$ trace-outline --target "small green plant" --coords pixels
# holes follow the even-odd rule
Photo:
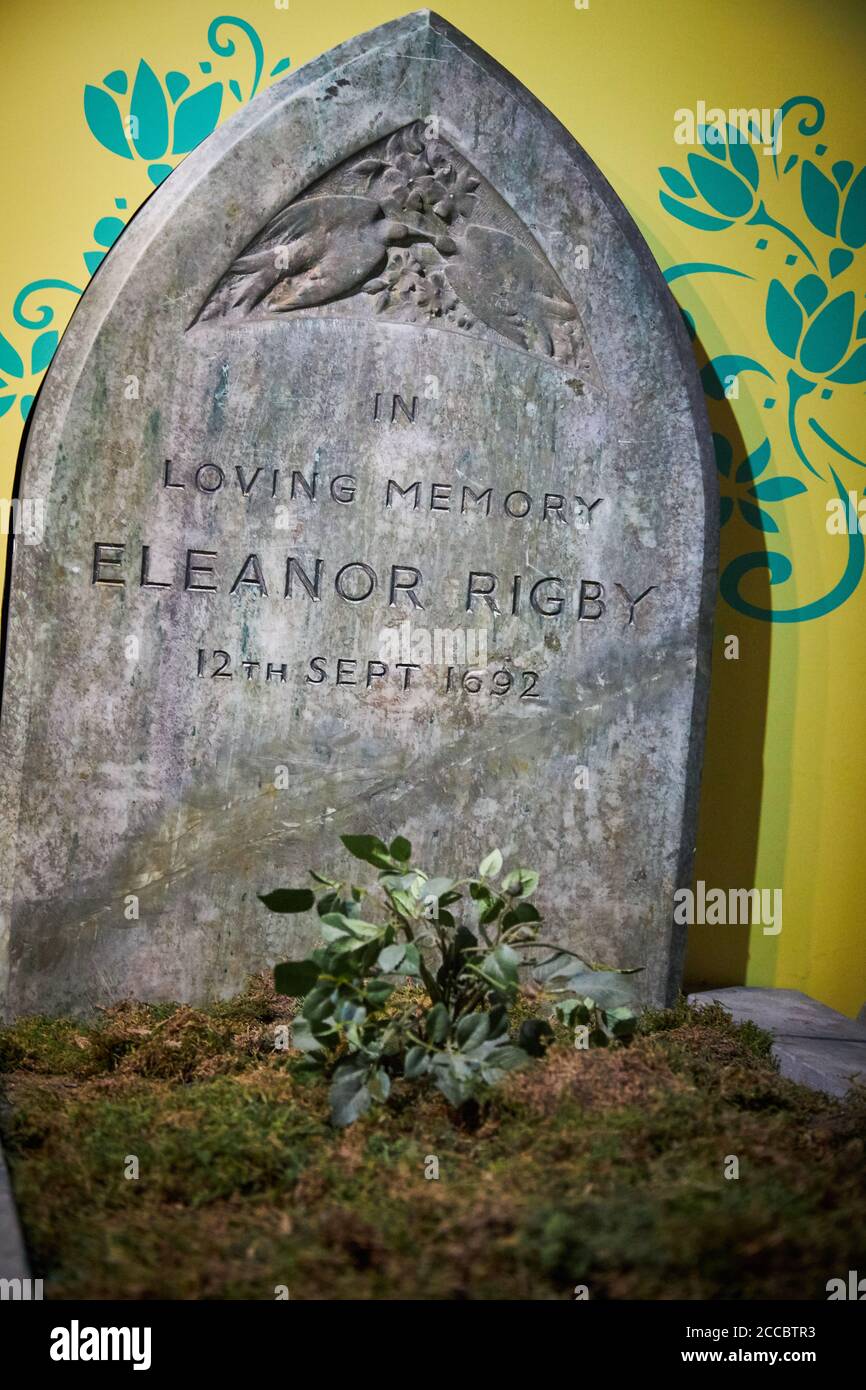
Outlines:
[[[411,863],[412,847],[402,835],[387,845],[371,834],[340,837],[349,854],[379,870],[376,884],[364,887],[310,873],[319,889],[279,889],[260,898],[270,910],[281,913],[319,912],[324,945],[306,958],[275,967],[276,991],[304,1000],[291,1032],[294,1047],[306,1053],[310,1065],[331,1073],[331,1111],[335,1125],[349,1125],[375,1103],[387,1102],[394,1077],[430,1078],[452,1105],[460,1108],[507,1073],[542,1053],[554,1035],[550,1016],[573,1029],[582,1028],[584,1045],[629,1039],[636,1024],[625,971],[589,964],[567,948],[540,939],[542,917],[530,900],[540,880],[537,872],[519,867],[503,875],[503,855],[495,849],[480,864],[477,877],[465,880],[430,875]],[[514,1037],[511,1014],[518,997],[521,965],[529,968],[538,1004],[549,1015],[524,1018]],[[536,950],[550,952],[539,961]]]

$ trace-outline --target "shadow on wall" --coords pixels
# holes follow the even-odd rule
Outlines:
[[[763,756],[768,700],[772,624],[739,617],[719,596],[717,603],[708,725],[701,790],[700,816],[693,878],[711,888],[734,889],[754,887],[763,787]],[[684,989],[745,984],[749,955],[750,925],[694,925],[689,928],[684,978]],[[731,453],[716,449],[721,473],[729,469],[734,478],[749,454],[730,403],[722,391],[719,399],[706,397],[712,431],[731,445]],[[755,570],[751,597],[762,609],[771,607],[769,570]],[[731,533],[722,528],[720,573],[738,551]],[[706,368],[708,356],[685,315],[699,369]],[[726,638],[740,638],[739,658],[730,660],[725,654]],[[763,534],[755,531],[752,540],[763,548]],[[748,645],[741,641],[747,629]]]

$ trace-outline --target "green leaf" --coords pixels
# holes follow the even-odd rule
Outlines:
[[[372,1074],[368,1083],[368,1088],[373,1099],[380,1102],[385,1102],[390,1094],[391,1086],[391,1081],[387,1072],[381,1068],[377,1068]]]
[[[488,980],[501,990],[508,992],[516,990],[518,983],[518,967],[520,958],[510,946],[501,944],[485,957],[482,962],[481,969]]]
[[[557,951],[551,956],[537,962],[532,971],[533,978],[540,983],[548,983],[557,979],[565,981],[571,976],[588,970],[586,963],[577,957],[566,953]]]
[[[593,1003],[604,1009],[614,1008],[627,1003],[632,999],[632,989],[628,978],[617,972],[588,970],[571,976],[568,980],[568,989],[579,997],[592,999]]]
[[[529,1059],[526,1052],[520,1047],[512,1044],[505,1044],[495,1049],[486,1060],[482,1067],[482,1074],[485,1080],[496,1082],[496,1073],[504,1073],[525,1066]]]
[[[336,888],[340,885],[336,881],[330,880],[314,870],[309,870],[310,875],[314,881],[321,885],[328,887],[332,889]]]
[[[426,1038],[433,1044],[438,1045],[445,1041],[449,1033],[451,1020],[446,1006],[440,1002],[431,1008],[426,1017],[425,1028]]]
[[[322,1043],[314,1034],[309,1021],[305,1018],[301,1017],[294,1020],[291,1027],[291,1041],[293,1048],[308,1053],[314,1053],[323,1051]]]
[[[336,997],[333,985],[329,982],[324,982],[316,985],[305,997],[302,1011],[303,1017],[313,1023],[323,1021],[332,1015],[335,1005]]]
[[[365,835],[349,835],[340,837],[344,846],[353,857],[378,867],[392,870],[396,867],[385,844],[375,836]]]
[[[487,1039],[490,1027],[490,1019],[487,1013],[478,1012],[469,1015],[461,1019],[456,1026],[455,1034],[456,1040],[462,1051],[470,1051],[479,1045]]]
[[[322,934],[327,944],[332,944],[341,940],[355,940],[343,926],[340,920],[341,914],[328,914],[328,920],[323,919]]]
[[[437,1088],[444,1095],[451,1105],[457,1108],[464,1104],[470,1097],[472,1092],[472,1082],[470,1077],[461,1075],[456,1071],[453,1058],[442,1053],[433,1059],[432,1070]]]
[[[508,874],[502,884],[503,891],[511,896],[520,897],[528,897],[535,891],[539,882],[539,876],[537,872],[521,868]]]
[[[410,943],[406,947],[404,957],[400,966],[396,973],[407,976],[416,976],[420,975],[420,954],[418,948],[415,944]]]
[[[366,986],[366,993],[368,1001],[372,1008],[377,1010],[382,1008],[394,991],[394,987],[386,981],[381,979],[376,979],[368,982]]]
[[[280,889],[265,895],[258,895],[260,900],[272,911],[278,913],[300,913],[309,910],[315,904],[315,895],[311,889]]]
[[[524,923],[536,923],[542,920],[540,914],[533,904],[526,902],[521,902],[507,910],[502,919],[502,926],[506,929],[511,926]]]
[[[398,836],[391,843],[389,852],[393,859],[397,860],[402,863],[408,863],[411,858],[412,849],[411,844],[405,837]]]
[[[420,1045],[413,1045],[407,1052],[404,1059],[404,1075],[410,1079],[417,1079],[429,1070],[429,1055],[426,1048]]]
[[[635,1030],[638,1021],[636,1016],[632,1010],[626,1007],[620,1007],[610,1010],[605,1010],[604,1017],[605,1024],[614,1037],[623,1039],[631,1037]]]
[[[307,959],[303,960],[278,964],[274,970],[274,982],[277,993],[295,998],[301,998],[307,995],[316,983],[320,973],[319,967],[315,961]]]
[[[454,884],[454,880],[446,877],[435,877],[427,880],[421,887],[421,895],[424,900],[430,897],[434,897],[438,899],[446,893],[450,891]]]
[[[399,942],[384,948],[379,954],[377,962],[380,968],[386,973],[394,973],[403,960],[407,949],[405,943]]]
[[[323,933],[327,940],[332,940],[339,936],[349,935],[362,942],[370,942],[384,935],[388,928],[384,925],[368,923],[359,918],[349,917],[341,912],[329,913],[322,917]],[[332,935],[327,935],[326,928],[331,930]]]
[[[413,920],[418,917],[421,910],[419,901],[409,893],[401,889],[397,889],[390,892],[390,897],[394,907],[408,919]]]
[[[562,1021],[567,1027],[573,1027],[579,1023],[587,1024],[589,1017],[589,1011],[580,999],[570,998],[557,1003],[554,1010],[556,1017]]]
[[[354,1122],[370,1108],[372,1097],[367,1083],[371,1070],[367,1062],[360,1063],[354,1059],[348,1059],[339,1064],[334,1073],[329,1095],[332,1121],[337,1127],[344,1127]]]
[[[470,889],[471,895],[479,905],[479,923],[486,925],[494,921],[502,911],[505,905],[505,900],[497,894],[492,893],[486,886],[473,884]]]
[[[501,853],[498,849],[494,849],[484,858],[479,866],[479,874],[483,877],[495,878],[499,873],[503,864],[503,857]]]
[[[489,1039],[494,1040],[507,1036],[509,1029],[509,1019],[507,1009],[501,1005],[497,1005],[489,1011],[490,1026]]]

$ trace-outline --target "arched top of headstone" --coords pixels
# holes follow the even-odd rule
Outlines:
[[[124,312],[124,282],[164,269],[164,312],[187,327],[313,316],[379,317],[381,325],[411,323],[478,336],[538,355],[603,391],[633,391],[629,373],[601,369],[591,339],[603,336],[633,363],[659,350],[660,338],[629,334],[629,324],[652,302],[702,430],[703,402],[679,313],[633,220],[598,168],[565,128],[519,81],[452,24],[430,10],[419,10],[351,39],[279,80],[190,154],[138,212],[76,312],[62,356],[81,359],[89,335],[101,327],[104,311]],[[716,480],[708,448],[703,457],[711,502]]]
[[[75,1010],[123,996],[200,1000],[241,988],[248,974],[295,952],[304,924],[267,915],[256,895],[334,860],[342,832],[406,833],[430,869],[468,871],[496,844],[542,873],[541,905],[558,936],[591,959],[641,967],[645,998],[668,999],[677,986],[684,934],[672,921],[673,888],[689,879],[703,735],[715,577],[716,484],[697,373],[676,307],[633,221],[585,152],[526,88],[444,20],[424,10],[355,38],[276,83],[194,150],[139,210],[94,276],[63,338],[33,413],[19,493],[47,504],[44,541],[14,546],[2,718],[0,852],[4,864],[0,972],[8,1012]]]

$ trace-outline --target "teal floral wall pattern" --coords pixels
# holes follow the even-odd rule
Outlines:
[[[863,534],[853,525],[842,543],[828,537],[826,592],[793,604],[782,587],[792,576],[798,557],[790,541],[790,523],[812,509],[823,537],[827,501],[861,490],[866,444],[851,436],[852,403],[862,409],[866,379],[866,169],[832,156],[819,138],[826,122],[824,105],[815,97],[799,96],[781,107],[782,140],[766,158],[756,130],[698,128],[696,145],[684,153],[681,166],[663,165],[658,196],[663,215],[685,227],[695,253],[664,272],[693,337],[713,426],[727,558],[720,579],[721,596],[735,611],[763,622],[799,623],[827,615],[852,598],[866,569]],[[28,282],[17,294],[0,338],[0,417],[14,409],[24,420],[59,339],[57,323],[94,273],[141,200],[141,176],[154,187],[224,120],[290,67],[289,57],[267,58],[261,37],[248,19],[220,14],[207,25],[201,58],[182,67],[156,63],[145,56],[84,83],[79,114],[93,140],[94,157],[109,159],[122,189],[125,172],[138,172],[136,192],[117,193],[112,209],[98,208],[82,250],[81,277],[49,275]],[[689,288],[704,278],[723,293],[747,296],[761,320],[758,338],[751,334],[748,353],[723,337],[708,357],[699,345],[715,336],[712,293],[695,310]],[[743,381],[758,404],[763,426],[747,447],[738,437],[729,405],[730,383]],[[758,570],[768,579],[772,603],[751,601],[749,583]],[[802,563],[807,586],[815,567]],[[841,392],[847,408],[833,416]]]
[[[796,123],[798,133],[814,141],[807,157],[795,152],[782,159],[778,137],[770,160],[760,157],[761,133],[754,127],[698,128],[699,147],[687,155],[684,169],[662,166],[659,200],[664,211],[693,231],[699,244],[710,234],[720,246],[732,228],[754,227],[761,233],[753,246],[767,255],[769,273],[764,277],[723,261],[698,258],[669,267],[665,277],[677,293],[696,275],[724,276],[744,283],[744,293],[760,296],[768,362],[775,350],[783,368],[734,351],[719,353],[703,364],[701,376],[709,407],[727,397],[727,386],[748,372],[768,383],[762,411],[784,410],[785,462],[798,472],[767,476],[772,447],[768,436],[734,468],[734,443],[717,431],[714,442],[722,487],[720,518],[723,526],[735,515],[763,536],[780,534],[778,515],[793,499],[810,500],[820,509],[822,530],[829,498],[846,503],[861,483],[848,466],[866,467],[865,449],[835,435],[825,420],[826,405],[839,390],[855,394],[861,406],[866,380],[866,319],[864,258],[858,255],[866,243],[866,171],[843,159],[821,167],[829,147],[815,140],[825,123],[825,106],[815,97],[795,97],[781,107],[779,131],[796,108],[807,108]],[[765,607],[744,598],[743,581],[756,570],[766,570],[772,590],[793,576],[793,558],[780,549],[764,548],[737,555],[722,569],[720,594],[736,611],[765,622],[804,622],[827,615],[852,598],[864,573],[864,539],[857,525],[849,527],[843,570],[826,593],[806,603],[786,607],[784,599]],[[795,227],[776,210],[786,182],[796,179],[800,217]],[[692,340],[702,339],[705,325],[683,310]]]
[[[143,163],[150,183],[157,186],[191,150],[260,89],[267,64],[262,40],[248,20],[223,14],[210,21],[206,37],[210,57],[200,59],[195,76],[175,68],[160,74],[143,56],[132,70],[114,69],[98,82],[87,82],[83,95],[83,116],[99,147],[126,164]],[[8,334],[0,333],[0,418],[16,406],[24,421],[60,338],[53,324],[59,302],[79,295],[125,226],[130,198],[118,196],[112,213],[98,217],[90,234],[93,244],[81,253],[86,273],[80,285],[51,275],[24,285],[14,300]],[[281,57],[267,69],[271,81],[290,68],[290,58]]]
[[[207,43],[212,54],[220,58],[235,59],[238,45],[228,31],[234,28],[242,34],[253,59],[253,71],[245,90],[237,76],[215,76],[212,58],[199,60],[196,86],[188,73],[173,69],[160,77],[143,57],[133,75],[121,68],[107,74],[99,85],[87,84],[84,90],[84,113],[89,129],[103,147],[124,160],[144,160],[151,183],[158,185],[171,171],[177,159],[188,153],[215,129],[223,113],[227,92],[235,109],[254,97],[259,88],[265,64],[263,44],[256,30],[246,20],[226,15],[215,18],[207,30]],[[271,79],[286,70],[291,61],[283,57],[270,70]]]

